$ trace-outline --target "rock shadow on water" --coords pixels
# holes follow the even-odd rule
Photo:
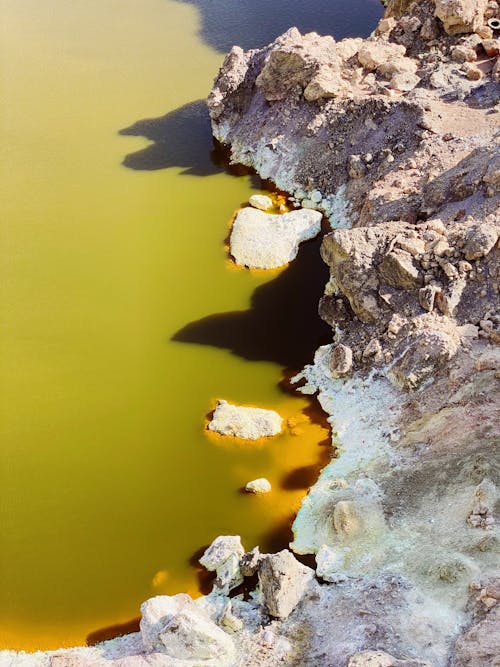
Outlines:
[[[123,623],[114,624],[94,631],[88,634],[86,640],[86,645],[90,647],[115,638],[139,631],[140,616]]]
[[[246,49],[263,47],[294,25],[303,33],[314,31],[323,34],[332,34],[337,40],[350,36],[358,36],[367,37],[374,29],[383,12],[382,3],[378,0],[311,0],[307,2],[296,0],[258,0],[238,2],[236,11],[234,0],[168,0],[192,5],[198,9],[201,18],[200,37],[206,44],[222,53],[229,51],[234,44]]]
[[[297,371],[310,362],[317,346],[331,341],[331,329],[318,316],[318,304],[329,276],[328,270],[319,257],[320,237],[303,244],[296,259],[273,280],[257,288],[253,293],[249,310],[213,314],[188,324],[174,334],[171,340],[179,342],[206,345],[229,350],[236,355],[250,361],[269,361]]]
[[[229,151],[213,138],[211,129],[210,120],[205,100],[197,100],[188,103],[160,117],[142,119],[119,131],[119,135],[143,137],[153,143],[144,148],[129,154],[123,159],[123,166],[134,170],[151,171],[173,168],[182,168],[182,175],[201,176],[208,176],[226,172],[238,176],[251,174],[258,182],[255,187],[260,187],[260,181],[248,167],[230,164]]]

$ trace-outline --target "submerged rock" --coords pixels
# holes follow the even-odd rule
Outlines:
[[[237,264],[251,268],[270,269],[285,265],[296,257],[300,243],[306,240],[314,238],[320,231],[321,213],[313,210],[298,210],[280,215],[267,214],[253,208],[246,208],[239,211],[234,222],[230,238],[230,252]]]
[[[277,412],[270,410],[258,408],[239,406],[231,404],[224,400],[219,400],[212,419],[208,425],[208,429],[219,434],[227,436],[232,436],[245,439],[254,440],[260,438],[273,436],[281,432],[283,419]]]

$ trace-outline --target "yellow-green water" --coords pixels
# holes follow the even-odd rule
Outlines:
[[[313,348],[320,329],[310,326],[323,277],[317,267],[317,247],[309,244],[295,268],[280,272],[255,274],[231,269],[223,243],[233,211],[250,195],[257,180],[228,173],[213,156],[201,104],[190,104],[206,96],[222,55],[199,36],[200,18],[193,4],[163,0],[1,0],[1,150],[0,401],[0,648],[46,648],[83,643],[98,630],[136,618],[140,601],[158,592],[198,591],[197,573],[190,563],[193,554],[219,534],[241,534],[246,546],[281,547],[287,540],[287,528],[317,465],[326,458],[325,429],[309,420],[309,402],[282,392],[278,385],[285,367],[303,361],[304,350]],[[218,397],[237,402],[272,407],[302,423],[264,445],[243,445],[207,437],[204,420]],[[268,497],[247,497],[239,488],[257,476],[268,476],[275,489]],[[190,326],[218,312],[219,316]]]

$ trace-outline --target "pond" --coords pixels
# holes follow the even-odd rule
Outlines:
[[[291,267],[272,272],[237,271],[229,261],[224,243],[234,211],[264,186],[256,176],[228,167],[226,154],[212,142],[204,100],[225,52],[234,42],[246,47],[263,45],[290,26],[342,36],[369,34],[382,11],[378,0],[240,0],[85,0],[1,0],[2,176],[0,395],[0,626],[0,648],[45,649],[91,642],[133,627],[141,601],[154,594],[204,590],[195,564],[197,552],[219,534],[240,534],[247,548],[279,549],[288,543],[291,517],[329,455],[328,431],[314,404],[283,389],[283,380],[309,360],[314,349],[330,332],[317,318],[317,303],[327,277],[315,242],[307,243]],[[204,426],[217,398],[276,409],[289,421],[284,433],[266,444],[244,445],[207,436]],[[247,480],[268,476],[274,491],[263,498],[240,493]]]

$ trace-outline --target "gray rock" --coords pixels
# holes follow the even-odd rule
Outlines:
[[[259,571],[259,579],[262,593],[266,607],[270,615],[282,619],[287,618],[301,599],[309,583],[314,578],[314,570],[303,565],[287,550],[283,550],[278,553],[265,556],[261,563]]]
[[[467,260],[473,260],[481,258],[487,255],[493,248],[497,242],[498,238],[498,231],[495,226],[484,223],[473,227],[466,232],[463,251]]]

